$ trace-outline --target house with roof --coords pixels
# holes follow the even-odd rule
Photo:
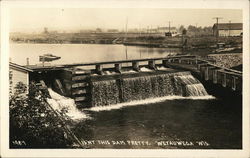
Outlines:
[[[15,92],[15,87],[19,81],[20,82],[21,82],[28,86],[29,84],[29,73],[33,71],[32,70],[20,65],[10,62],[9,63],[9,86],[10,94],[16,93]]]
[[[173,36],[174,36],[178,34],[177,28],[175,27],[169,27],[171,28],[167,27],[158,27],[157,30],[158,33],[161,33],[165,35],[165,34],[170,32],[172,37]]]
[[[241,36],[243,33],[243,24],[241,23],[220,23],[218,24],[214,24],[213,27],[213,35],[216,36],[217,36],[217,35],[221,37],[224,36],[224,37],[227,36]]]

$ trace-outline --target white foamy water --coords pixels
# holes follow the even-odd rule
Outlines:
[[[156,98],[151,98],[142,100],[127,102],[116,104],[105,106],[98,106],[86,109],[83,110],[96,111],[107,111],[115,109],[119,109],[125,107],[132,106],[143,105],[150,104],[154,103],[161,102],[168,100],[186,99],[195,100],[206,100],[215,99],[215,97],[211,95],[208,95],[204,96],[192,96],[188,97],[178,96],[168,96]]]
[[[200,83],[196,83],[198,84],[186,85],[186,90],[190,96],[207,96],[208,94],[205,89],[203,85]]]
[[[165,66],[160,66],[156,68],[158,69],[156,70],[172,70],[174,69],[163,67]]]
[[[104,71],[102,72],[106,75],[112,75],[117,73],[113,71],[112,71]]]
[[[48,88],[49,93],[51,97],[51,99],[48,98],[47,101],[54,109],[60,111],[64,109],[65,107],[67,110],[66,114],[71,118],[71,119],[76,120],[88,118],[88,116],[84,113],[80,111],[76,108],[76,105],[73,99],[62,96],[55,92],[50,88]]]
[[[154,71],[145,67],[143,67],[139,70],[142,72],[147,72]]]
[[[138,72],[133,70],[129,70],[127,71],[121,71],[122,74],[131,73],[138,73]]]

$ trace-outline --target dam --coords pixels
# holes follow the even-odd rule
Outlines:
[[[220,66],[217,62],[209,58],[202,58],[198,56],[190,55],[180,55],[176,56],[165,53],[153,56],[151,52],[149,53],[150,57],[142,53],[142,59],[139,53],[132,58],[130,55],[135,54],[135,52],[128,53],[129,60],[125,60],[125,54],[120,58],[115,55],[120,52],[115,51],[110,56],[105,53],[98,53],[98,57],[105,54],[105,58],[94,61],[88,56],[82,55],[82,49],[78,52],[73,49],[65,49],[64,45],[56,46],[52,45],[58,49],[52,52],[60,52],[59,49],[66,50],[66,54],[61,54],[62,60],[49,65],[42,65],[36,62],[39,53],[34,53],[33,57],[29,54],[22,59],[22,62],[16,59],[11,61],[23,66],[19,66],[11,63],[10,66],[13,84],[13,88],[16,80],[29,81],[28,84],[33,81],[43,90],[48,90],[50,97],[46,101],[56,110],[62,110],[67,109],[66,115],[75,122],[71,129],[81,142],[94,140],[96,144],[84,146],[87,148],[101,148],[122,149],[141,148],[146,149],[150,148],[155,149],[184,148],[211,149],[242,149],[242,72]],[[151,145],[149,146],[109,145],[98,144],[98,140],[116,141],[137,140],[148,141]],[[194,146],[158,146],[155,142],[160,142],[166,140],[185,140],[194,142]],[[210,146],[199,146],[195,141],[206,141]],[[24,52],[44,52],[31,50],[32,46],[28,45]],[[16,73],[14,69],[20,73],[26,71],[27,77]],[[18,55],[21,49],[19,44],[16,56],[21,59]],[[26,57],[30,59],[29,65],[25,65]],[[214,93],[225,94],[225,98],[219,96]],[[45,50],[43,45],[40,50]],[[226,95],[231,92],[234,95]],[[84,52],[90,52],[88,49]],[[73,59],[69,59],[71,55]]]
[[[142,100],[150,98],[155,98],[167,96],[181,96],[185,97],[196,96],[204,96],[208,95],[203,85],[199,80],[212,82],[215,85],[223,87],[240,94],[242,90],[242,73],[238,71],[216,66],[212,60],[206,59],[208,60],[201,59],[196,56],[176,56],[165,58],[157,58],[130,60],[114,61],[87,63],[70,64],[51,66],[39,66],[29,65],[28,68],[34,70],[30,75],[30,80],[35,80],[39,85],[51,87],[55,91],[60,94],[74,99],[79,108],[85,108],[110,105],[138,100]]]

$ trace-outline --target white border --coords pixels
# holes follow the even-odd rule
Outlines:
[[[124,1],[110,0],[101,1],[93,0],[84,0],[82,1],[30,1],[2,1],[1,4],[1,81],[1,99],[0,97],[1,105],[1,156],[4,157],[101,157],[99,156],[106,157],[238,157],[236,158],[245,157],[249,157],[249,114],[249,90],[250,86],[248,76],[249,78],[249,9],[249,0],[216,0],[211,1],[199,0],[175,0],[177,1],[169,0],[157,0],[153,1],[149,0],[128,0]],[[243,75],[244,73],[243,87],[243,150],[208,150],[188,149],[182,150],[174,149],[152,149],[148,150],[140,149],[141,150],[135,149],[132,150],[128,149],[82,149],[55,149],[51,150],[47,149],[34,149],[30,150],[24,149],[19,150],[15,149],[8,149],[9,144],[8,142],[9,134],[8,130],[9,128],[8,91],[9,91],[8,84],[8,69],[9,53],[8,28],[9,30],[8,22],[9,8],[20,8],[18,7],[28,8],[26,7],[34,8],[32,7],[43,8],[56,8],[60,7],[69,8],[183,8],[190,9],[194,8],[199,9],[205,8],[218,9],[243,9],[243,37],[243,43],[244,47],[243,54]]]

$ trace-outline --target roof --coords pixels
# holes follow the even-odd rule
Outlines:
[[[20,70],[29,72],[33,72],[34,71],[28,68],[14,63],[10,62],[9,63],[9,67],[12,68]]]
[[[242,30],[243,26],[243,23],[219,23],[218,25],[218,29],[221,30],[229,30],[227,29],[234,30]],[[214,29],[216,27],[217,29],[217,24],[214,24],[213,27]]]
[[[169,29],[169,27],[159,27],[156,29],[162,30]],[[172,30],[176,29],[176,27],[170,27],[171,31]]]

